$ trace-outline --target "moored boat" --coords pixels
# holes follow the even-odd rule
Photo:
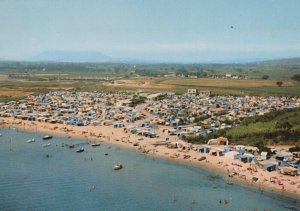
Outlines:
[[[93,147],[100,146],[100,143],[94,143],[90,145]]]
[[[29,143],[35,142],[35,141],[34,137],[33,139],[30,139],[25,142]]]
[[[84,151],[84,148],[82,147],[75,152],[78,152],[79,153]]]
[[[48,135],[44,135],[46,136],[43,136],[43,140],[48,140],[53,138],[53,136]]]
[[[123,168],[122,164],[117,164],[113,165],[113,170],[119,170]]]
[[[70,148],[74,148],[76,146],[73,144],[68,144],[69,149]]]
[[[50,143],[46,143],[48,144],[43,144],[43,147],[48,147],[52,144]]]

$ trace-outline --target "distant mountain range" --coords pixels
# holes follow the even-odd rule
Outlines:
[[[46,51],[26,59],[23,61],[38,62],[65,62],[82,63],[86,62],[99,63],[103,62],[120,63],[142,63],[146,64],[167,63],[192,64],[190,63],[173,62],[149,60],[145,60],[130,58],[115,58],[107,55],[100,52],[94,51]],[[217,61],[206,62],[202,63],[201,61],[197,62],[193,62],[193,64],[229,64],[227,65],[236,64],[244,64],[268,66],[289,65],[300,65],[300,56],[295,58],[277,59],[246,59]],[[0,58],[0,62],[5,60]]]
[[[259,65],[272,66],[276,66],[281,65],[283,66],[288,65],[292,65],[299,66],[300,64],[300,57],[294,57],[296,58],[291,58],[281,59],[267,60],[258,62],[254,62]]]
[[[46,51],[39,54],[29,58],[25,60],[27,61],[40,62],[107,62],[112,60],[111,57],[106,55],[99,52],[89,51]]]

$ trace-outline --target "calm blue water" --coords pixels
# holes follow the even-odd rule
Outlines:
[[[273,210],[298,210],[299,202],[274,195],[272,196],[260,193],[254,190],[237,185],[228,185],[220,176],[199,167],[183,165],[167,160],[145,156],[134,151],[104,144],[95,148],[90,147],[86,140],[74,139],[68,139],[56,136],[50,141],[42,141],[42,134],[18,131],[0,128],[0,132],[4,136],[0,137],[0,210],[246,210],[262,209]],[[125,167],[119,171],[112,171],[112,165],[116,163],[122,163]],[[72,143],[78,145],[73,149],[62,147],[62,143]],[[82,145],[87,151],[79,154],[74,151]],[[226,205],[218,203],[220,199],[226,199],[230,202]],[[32,143],[25,143],[30,138],[35,138],[36,142]],[[51,142],[51,147],[42,147],[42,144]],[[49,158],[46,158],[45,154],[49,154]],[[110,154],[105,157],[105,153]]]

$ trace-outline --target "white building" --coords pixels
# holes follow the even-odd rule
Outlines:
[[[187,94],[193,95],[197,95],[198,91],[197,93],[197,89],[188,89]]]

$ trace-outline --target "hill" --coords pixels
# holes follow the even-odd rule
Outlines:
[[[108,56],[99,52],[87,51],[47,51],[42,53],[41,53],[32,57],[27,59],[27,61],[40,62],[80,62],[78,63],[85,62],[105,62],[110,61],[111,58]]]
[[[260,62],[256,62],[257,65],[266,66],[300,66],[300,57],[296,57],[296,58],[278,59],[274,60],[268,60]]]
[[[264,145],[273,144],[296,145],[300,145],[300,108],[294,108],[292,109],[287,109],[278,111],[274,111],[262,116],[250,117],[243,119],[241,123],[237,126],[230,129],[224,130],[220,130],[206,138],[198,141],[203,142],[211,138],[222,136],[228,137],[230,141],[236,143],[236,144],[253,145],[255,146],[263,144]]]

